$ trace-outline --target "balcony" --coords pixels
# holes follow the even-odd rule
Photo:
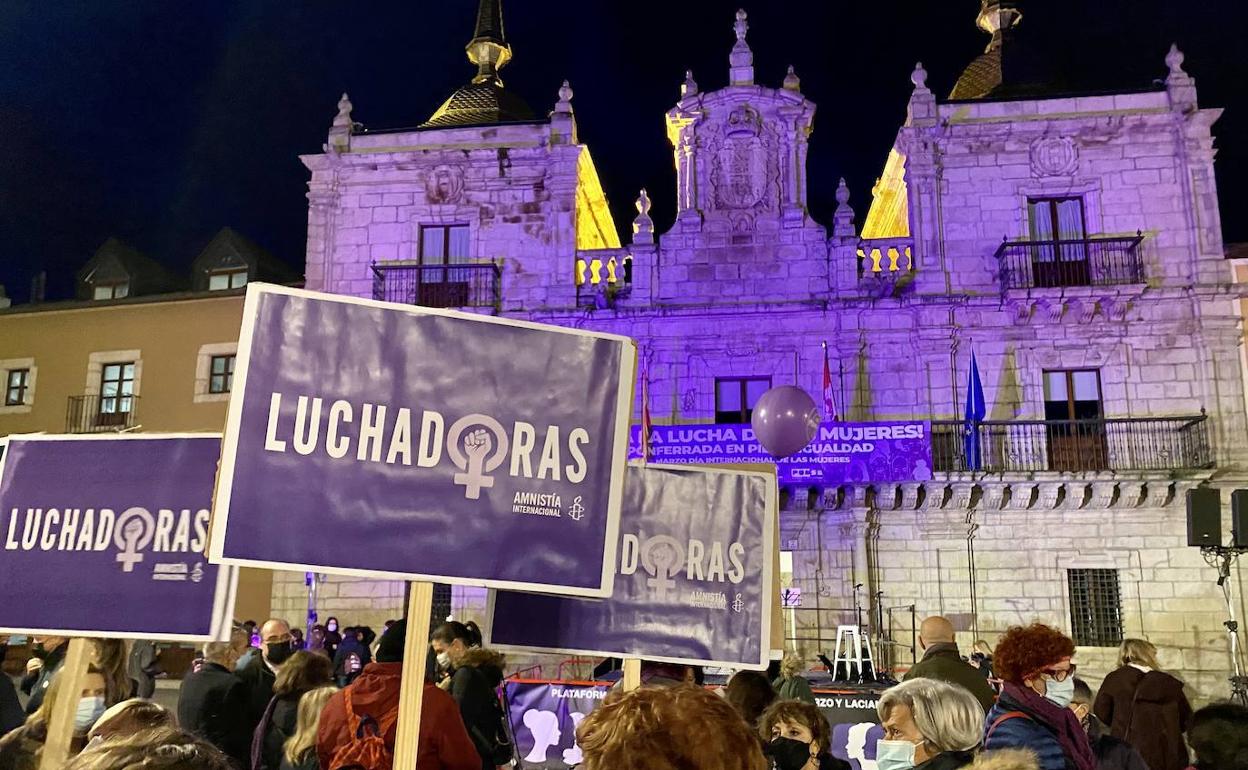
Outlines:
[[[1097,237],[1067,240],[1033,241],[1003,241],[996,251],[1003,289],[1022,289],[1139,284],[1144,282],[1143,262],[1139,247],[1143,239],[1142,233],[1138,232],[1134,237]]]
[[[1207,417],[1203,414],[1194,416],[1055,421],[983,421],[976,426],[982,465],[979,469],[969,468],[965,450],[965,423],[961,421],[932,421],[933,463],[937,471],[958,472],[1008,473],[1046,471],[1072,472],[1091,471],[1174,471],[1207,468],[1213,465],[1208,436]]]
[[[624,249],[598,249],[578,252],[575,264],[575,279],[577,290],[577,306],[582,307],[592,307],[600,309],[614,306],[616,299],[629,296],[632,287],[633,267],[632,256]]]
[[[97,395],[69,396],[68,403],[66,425],[66,433],[95,433],[118,432],[138,427],[137,410],[139,399],[138,395],[103,396]]]
[[[501,306],[501,270],[499,265],[493,262],[441,265],[426,265],[406,261],[373,264],[374,282],[373,299],[436,308],[492,308],[497,311]]]
[[[913,239],[907,235],[899,237],[864,239],[859,242],[857,250],[859,278],[892,278],[912,272],[914,268],[913,259]]]

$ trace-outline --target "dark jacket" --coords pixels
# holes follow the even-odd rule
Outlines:
[[[317,751],[320,767],[327,770],[337,749],[352,740],[356,726],[347,713],[346,694],[349,689],[356,716],[370,716],[389,727],[381,735],[387,747],[393,751],[397,730],[397,713],[401,682],[402,663],[370,663],[350,687],[331,695],[322,713],[318,729]],[[433,685],[425,684],[419,727],[417,770],[477,770],[480,758],[467,735],[453,699]]]
[[[178,723],[183,729],[204,739],[245,766],[248,756],[251,734],[247,720],[247,688],[239,678],[224,667],[216,663],[204,662],[199,671],[189,672],[182,681],[177,707]]]
[[[263,731],[260,755],[258,765],[252,770],[278,770],[282,760],[283,748],[287,739],[295,734],[297,727],[297,714],[299,700],[303,693],[299,692],[276,697],[268,722],[256,726],[256,731]]]
[[[921,661],[911,668],[903,679],[929,678],[960,686],[969,691],[980,703],[986,712],[992,708],[996,699],[995,694],[982,673],[977,669],[961,659],[956,644],[950,643],[937,643],[928,648]]]
[[[1130,743],[1138,752],[1151,770],[1184,770],[1189,764],[1189,757],[1183,735],[1190,725],[1192,710],[1183,692],[1183,682],[1161,671],[1143,672],[1131,666],[1124,666],[1110,673],[1103,681],[1093,708],[1094,715],[1108,726],[1111,734]]]
[[[302,762],[298,764],[291,764],[283,754],[279,770],[321,770],[316,751],[313,751],[308,754],[306,759]]]
[[[971,751],[961,752],[954,751],[941,753],[916,766],[913,770],[958,770],[971,764],[975,758],[975,753]]]
[[[135,684],[134,697],[149,699],[153,696],[155,689],[155,676],[159,669],[157,664],[158,652],[154,642],[145,640],[133,641],[128,661],[128,675]]]
[[[496,765],[491,756],[502,724],[501,708],[496,690],[503,680],[504,657],[499,653],[483,648],[473,648],[468,651],[451,674],[450,693],[459,707],[463,722],[473,743],[481,757],[481,767],[485,770],[493,770]]]
[[[25,719],[25,715],[20,703],[17,693],[12,681],[7,675],[0,673],[0,737],[21,726]]]
[[[44,695],[53,678],[63,663],[69,643],[65,642],[47,655],[43,661],[43,667],[35,673],[25,675],[21,682],[21,690],[30,696],[26,706],[25,714],[33,714],[43,702]]]
[[[1031,717],[1015,717],[997,721],[1010,712],[1030,713],[1027,708],[1011,700],[1008,695],[1003,695],[986,715],[984,749],[988,751],[1003,749],[1028,749],[1038,756],[1040,770],[1067,770],[1067,760],[1057,736],[1039,720]]]
[[[779,677],[773,681],[772,686],[776,690],[779,700],[799,700],[814,706],[816,702],[809,681],[800,675],[795,675],[791,677]]]
[[[1129,743],[1111,735],[1108,730],[1094,715],[1089,715],[1087,729],[1090,743],[1097,758],[1097,770],[1151,770],[1140,755]]]
[[[346,670],[347,661],[352,653],[358,656],[361,664],[361,669],[373,661],[370,650],[353,635],[349,635],[338,646],[333,658],[333,671],[335,679],[340,687],[346,686],[352,682],[359,672],[352,673]]]
[[[263,717],[269,702],[272,698],[276,674],[271,671],[260,653],[257,653],[246,667],[234,674],[244,683],[246,695],[245,722],[247,729],[248,740]]]

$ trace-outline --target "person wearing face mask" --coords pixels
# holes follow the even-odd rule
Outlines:
[[[775,701],[763,714],[759,721],[758,732],[765,745],[764,752],[776,770],[850,770],[849,763],[831,756],[830,738],[831,732],[826,719],[816,706],[797,700]]]
[[[57,702],[63,696],[61,692],[65,678],[57,677],[45,691],[39,708],[28,717],[24,725],[0,739],[0,770],[38,770],[48,735],[48,726]],[[101,669],[90,665],[79,696],[74,719],[74,733],[70,745],[71,756],[81,751],[86,744],[89,730],[106,710],[107,683]]]
[[[884,692],[877,706],[885,738],[877,743],[876,758],[879,770],[957,770],[971,764],[974,759],[974,751],[980,744],[985,713],[977,699],[965,688],[934,679],[918,678],[911,679]]]
[[[20,685],[22,692],[29,696],[25,711],[28,716],[34,714],[41,706],[45,693],[64,660],[67,649],[68,639],[64,637],[35,637],[32,658],[27,661],[25,674]]]
[[[325,627],[324,648],[332,661],[335,657],[337,650],[343,639],[340,630],[338,619],[331,616],[326,620]]]
[[[1074,678],[1074,693],[1070,707],[1085,729],[1097,760],[1097,770],[1151,770],[1143,758],[1129,743],[1112,735],[1106,727],[1092,712],[1095,695],[1089,685],[1079,678]]]
[[[481,769],[488,770],[509,765],[514,757],[514,747],[510,741],[501,707],[496,692],[502,681],[505,659],[501,654],[481,647],[482,635],[476,624],[451,621],[442,624],[432,633],[431,647],[437,653],[439,666],[449,666],[448,690],[458,705],[466,728],[481,757]]]
[[[236,674],[247,689],[247,707],[246,711],[247,731],[250,736],[261,721],[272,697],[277,670],[294,652],[289,623],[280,619],[270,619],[261,626],[261,639],[260,654],[254,657],[248,665]]]
[[[181,682],[177,707],[178,724],[184,729],[211,743],[244,766],[249,759],[250,742],[252,734],[247,725],[248,688],[232,671],[237,658],[249,647],[249,636],[242,630],[234,632],[230,642],[210,642],[203,647],[204,661],[199,670],[188,674]]]
[[[995,651],[994,669],[1004,683],[1001,696],[986,717],[984,748],[990,750],[1005,748],[1029,749],[1039,757],[1041,770],[1096,770],[1097,762],[1087,735],[1078,719],[1068,707],[1073,699],[1076,666],[1071,659],[1075,651],[1074,642],[1056,629],[1038,623],[1027,627],[1011,627],[1001,639]]]

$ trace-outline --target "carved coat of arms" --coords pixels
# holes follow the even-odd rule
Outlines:
[[[762,122],[758,112],[748,105],[742,105],[731,112],[723,127],[721,141],[712,158],[712,179],[717,207],[728,209],[753,208],[761,203],[768,207],[767,192],[774,172],[771,168],[771,152],[765,139]]]

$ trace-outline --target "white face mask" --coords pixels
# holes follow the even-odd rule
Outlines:
[[[1044,697],[1048,700],[1061,708],[1067,708],[1070,704],[1073,698],[1075,691],[1074,676],[1068,676],[1065,681],[1060,682],[1055,679],[1049,679],[1045,680],[1046,691]]]
[[[878,740],[876,747],[876,761],[879,770],[910,770],[915,766],[916,744],[903,740]]]
[[[75,733],[84,735],[96,722],[106,709],[104,696],[91,696],[80,699],[75,715]]]
[[[451,662],[450,657],[448,652],[444,651],[437,654],[437,662],[440,667],[444,668],[448,668]]]

